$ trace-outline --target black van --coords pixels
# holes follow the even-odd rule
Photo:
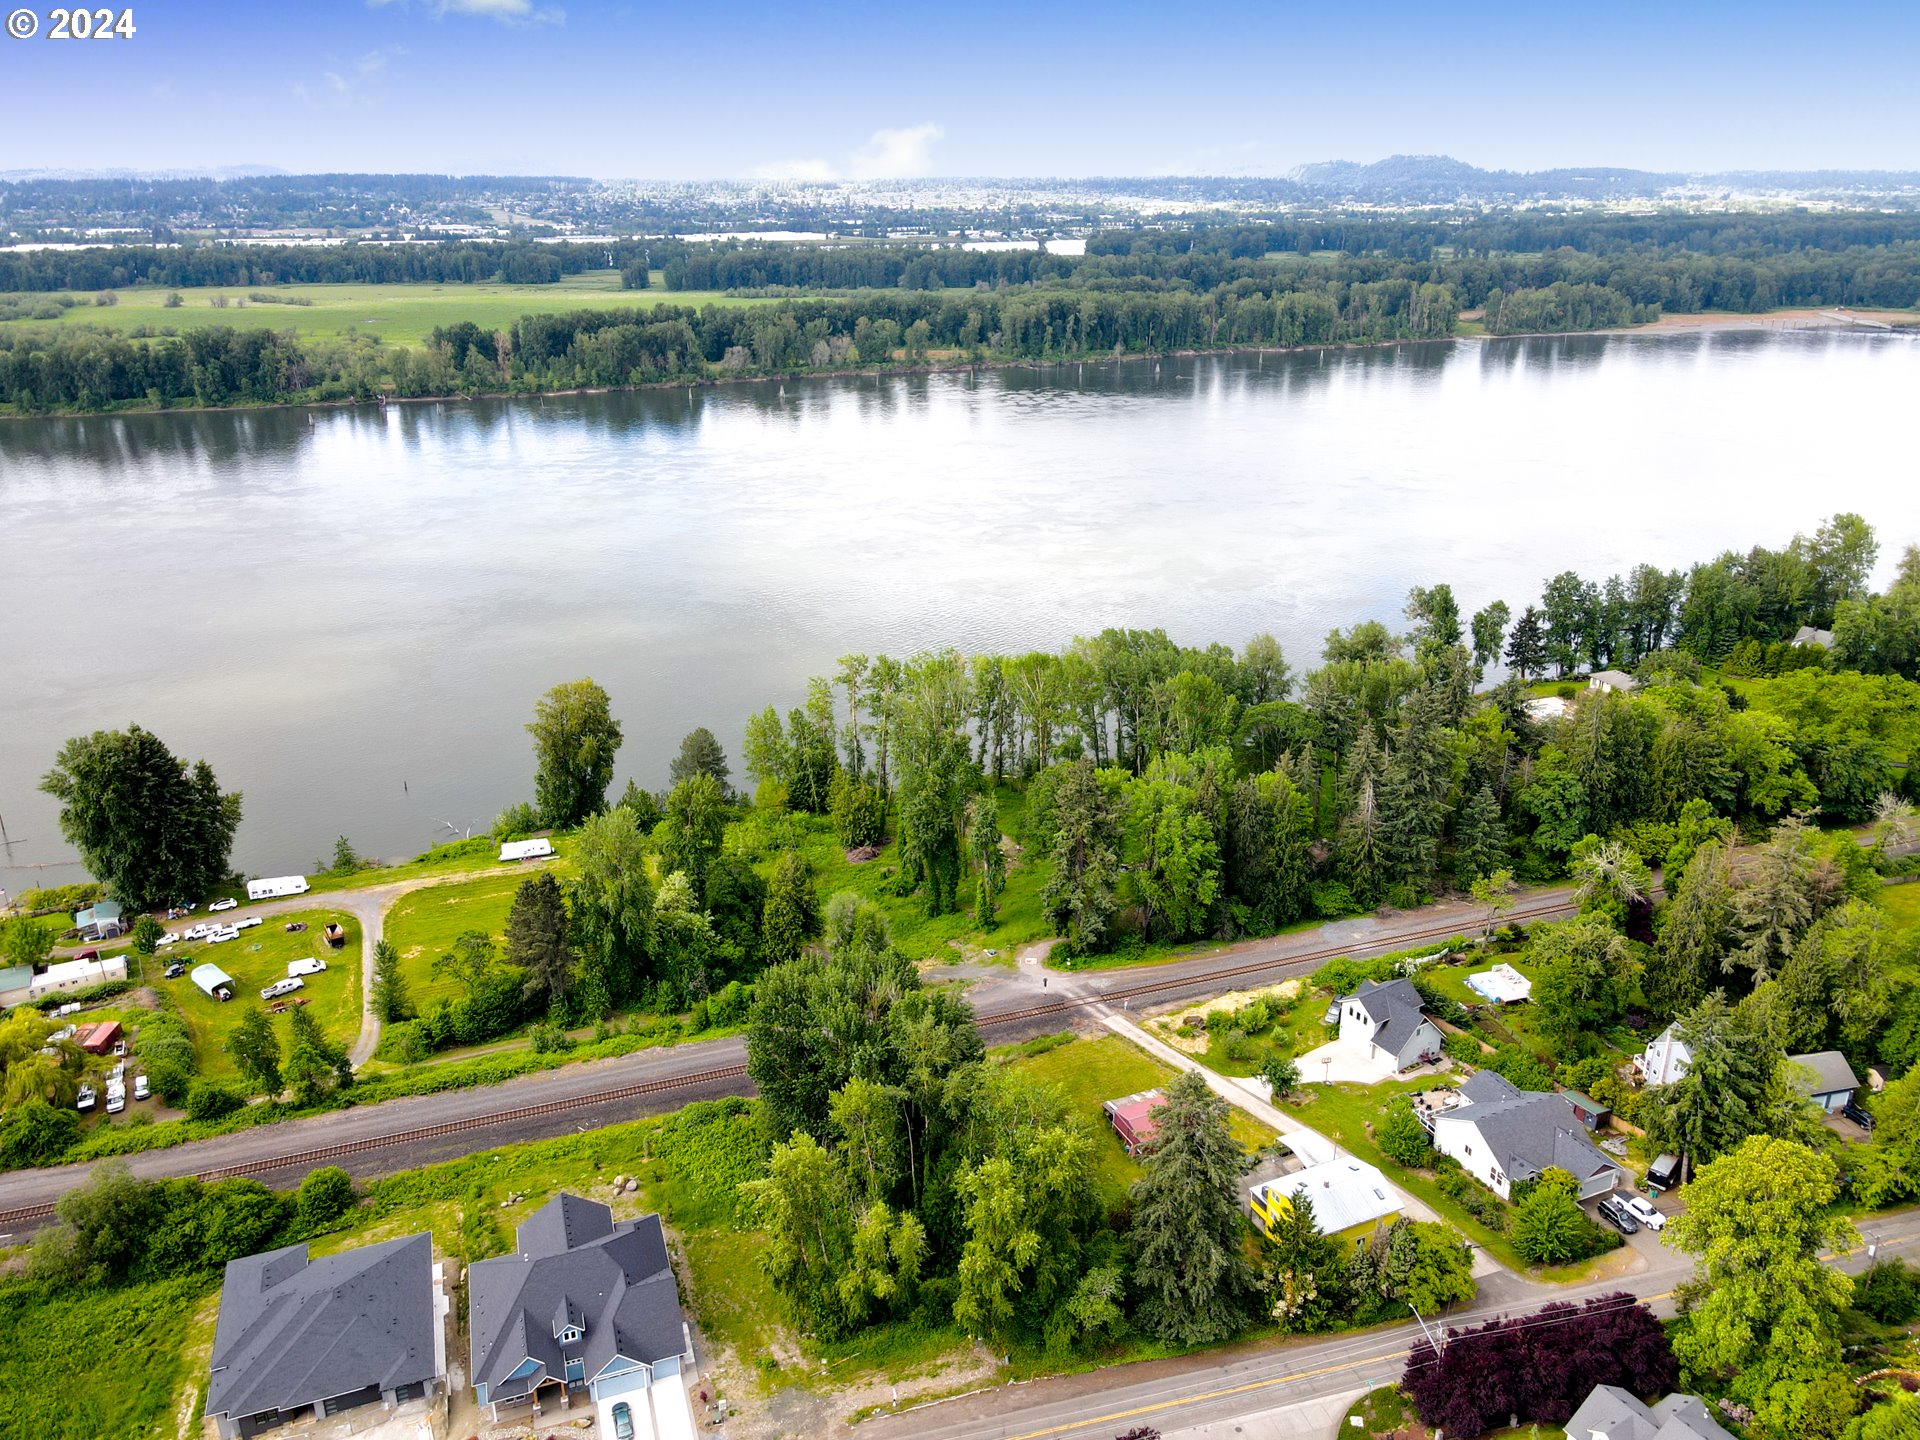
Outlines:
[[[1669,1154],[1663,1154],[1656,1158],[1647,1171],[1646,1182],[1650,1187],[1659,1190],[1669,1190],[1679,1187],[1681,1174],[1681,1161],[1679,1157]]]

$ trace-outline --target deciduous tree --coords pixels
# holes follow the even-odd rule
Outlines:
[[[543,823],[557,827],[571,827],[604,808],[622,735],[621,726],[612,716],[608,693],[589,678],[557,685],[542,696],[527,730],[534,737],[536,754],[536,804]]]

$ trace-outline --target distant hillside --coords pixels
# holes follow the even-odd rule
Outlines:
[[[1430,204],[1650,198],[1679,188],[1754,190],[1794,193],[1883,193],[1920,188],[1920,172],[1840,171],[1691,173],[1646,171],[1612,166],[1568,167],[1532,172],[1483,169],[1448,156],[1395,155],[1373,163],[1334,161],[1300,166],[1287,177],[1315,199],[1380,204]]]

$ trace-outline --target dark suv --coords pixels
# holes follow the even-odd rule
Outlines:
[[[1599,1215],[1613,1225],[1623,1234],[1634,1234],[1641,1228],[1639,1223],[1631,1213],[1616,1199],[1610,1196],[1600,1202],[1597,1208]]]
[[[1873,1115],[1857,1100],[1850,1100],[1842,1111],[1842,1116],[1870,1132],[1874,1129],[1875,1121]]]

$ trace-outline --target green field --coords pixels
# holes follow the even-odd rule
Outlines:
[[[1881,902],[1900,930],[1909,933],[1920,931],[1920,882],[1887,886],[1881,893]]]
[[[482,930],[500,944],[514,893],[533,871],[481,877],[475,880],[431,886],[401,897],[386,914],[382,936],[397,949],[411,1002],[422,1013],[442,998],[457,999],[463,994],[459,982],[451,976],[433,974],[433,961],[451,949],[456,936],[468,930]]]
[[[352,332],[377,336],[389,344],[419,345],[435,328],[467,320],[486,329],[507,329],[523,315],[589,308],[630,307],[649,310],[658,305],[765,304],[770,301],[729,297],[721,292],[678,292],[620,289],[618,272],[602,271],[567,277],[553,285],[473,284],[308,284],[170,289],[140,285],[116,291],[117,304],[97,306],[91,294],[73,293],[76,304],[55,324],[96,325],[126,331],[142,327],[182,330],[220,325],[296,331],[302,335],[337,337]],[[247,298],[256,292],[289,299],[310,300],[312,304],[254,303]],[[0,323],[23,328],[48,325],[47,321],[23,320]],[[178,293],[183,303],[172,308],[165,304],[170,293]]]
[[[308,976],[299,996],[305,998],[327,1037],[349,1049],[359,1034],[361,1022],[361,933],[359,923],[349,914],[318,909],[271,917],[261,926],[241,932],[240,938],[217,945],[199,943],[168,946],[141,963],[142,979],[182,1014],[193,1037],[202,1074],[221,1077],[236,1073],[223,1039],[249,1008],[260,1006],[259,989],[285,976],[288,961],[310,957],[324,959],[329,968],[322,974]],[[216,964],[237,983],[232,1002],[218,1002],[198,989],[186,973],[171,981],[163,977],[164,968],[177,960],[191,969],[203,961]],[[321,937],[321,928],[329,919],[343,924],[347,943],[339,950],[330,949]],[[289,934],[283,926],[298,920],[307,923],[307,931]],[[275,1023],[284,1032],[288,1023],[282,1016]]]

